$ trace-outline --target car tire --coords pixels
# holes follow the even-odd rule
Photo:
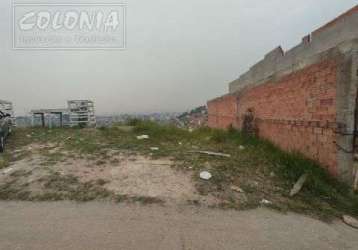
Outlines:
[[[3,135],[1,135],[0,138],[0,153],[4,152],[5,148],[5,139]]]

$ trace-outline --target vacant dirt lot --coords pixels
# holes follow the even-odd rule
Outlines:
[[[75,187],[79,183],[87,183],[89,188],[95,187],[101,190],[105,195],[108,191],[108,196],[121,197],[130,197],[149,202],[184,203],[195,200],[207,205],[214,205],[216,201],[213,197],[200,195],[196,190],[192,175],[193,171],[183,171],[173,168],[174,164],[173,160],[169,158],[152,159],[151,157],[139,154],[113,150],[106,152],[106,156],[104,160],[93,159],[90,157],[85,157],[77,158],[70,155],[70,152],[65,151],[53,144],[37,144],[33,143],[17,150],[13,153],[25,155],[21,160],[15,161],[8,167],[1,170],[0,183],[11,183],[11,189],[18,192],[13,195],[27,196],[29,200],[43,199],[47,198],[56,200],[60,197],[59,194],[69,192],[69,186],[74,185]],[[48,154],[55,154],[60,152],[64,156],[60,159],[51,159],[56,157],[48,158]]]
[[[17,129],[9,139],[6,152],[0,156],[0,201],[1,214],[0,249],[221,249],[357,249],[356,231],[337,219],[343,214],[357,215],[358,211],[356,196],[327,176],[313,163],[299,157],[284,153],[269,144],[245,137],[235,131],[227,132],[205,129],[190,132],[176,128],[149,123],[141,123],[131,128],[122,126],[100,129]],[[289,196],[290,189],[303,172],[309,176],[302,190],[294,197]],[[198,175],[205,170],[213,175],[209,180],[201,180]],[[329,224],[313,218],[295,214],[290,211],[300,212],[321,219],[330,220]],[[197,151],[212,151],[226,155],[207,155]],[[141,135],[148,135],[147,139],[136,139]],[[280,211],[268,210],[266,206]],[[237,212],[250,208],[254,210]]]
[[[331,220],[345,214],[358,215],[358,197],[345,186],[332,179],[316,164],[297,155],[282,152],[267,142],[246,136],[235,130],[222,131],[205,128],[189,131],[169,126],[164,126],[149,122],[138,122],[131,127],[118,125],[110,128],[88,129],[69,128],[65,129],[47,129],[37,128],[17,129],[9,139],[6,152],[0,156],[0,200],[50,201],[69,200],[82,202],[95,200],[119,202],[159,203],[163,205],[179,204],[236,209],[249,209],[265,206],[284,212],[291,211],[303,213],[323,219]],[[295,197],[290,197],[290,191],[297,180],[303,174],[307,174],[307,179],[301,191]],[[208,180],[199,179],[199,174],[203,171],[208,171],[213,176]],[[210,151],[222,154],[208,155],[204,151]]]

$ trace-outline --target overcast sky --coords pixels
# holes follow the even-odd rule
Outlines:
[[[225,0],[218,1],[210,0],[127,0],[127,49],[123,51],[36,51],[12,50],[11,7],[11,0],[1,0],[0,5],[0,98],[13,101],[16,113],[22,115],[35,108],[52,108],[65,107],[67,99],[94,99],[98,114],[113,114],[139,112],[183,111],[206,103],[208,99],[224,94],[228,91],[228,83],[236,78],[276,46],[281,45],[286,50],[299,43],[302,37],[358,3],[353,0]]]

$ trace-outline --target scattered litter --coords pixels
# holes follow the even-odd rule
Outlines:
[[[342,218],[344,223],[354,228],[358,229],[358,220],[352,217],[347,215],[343,215],[343,217]]]
[[[18,150],[14,150],[13,153],[16,153],[14,154],[19,153],[23,151],[20,149],[16,149]]]
[[[230,154],[226,154],[213,152],[209,151],[191,151],[189,152],[196,153],[205,154],[215,156],[227,157],[230,158],[231,156]]]
[[[262,199],[260,203],[260,204],[265,205],[270,205],[273,203],[271,201],[264,199]]]
[[[307,179],[308,175],[307,174],[303,174],[298,180],[295,184],[290,193],[291,198],[292,197],[299,193]]]
[[[179,145],[182,145],[182,142],[178,142]]]
[[[7,174],[11,172],[13,169],[14,168],[9,167],[11,168],[8,168],[4,170],[3,169],[3,174]]]
[[[231,190],[232,190],[239,193],[244,193],[243,189],[240,188],[240,187],[233,185],[231,186]]]
[[[138,140],[149,139],[149,136],[147,135],[139,135],[141,136],[137,136],[137,138]]]
[[[212,178],[212,174],[206,171],[202,171],[200,174],[200,178],[206,180],[208,180]]]
[[[243,145],[240,145],[239,147],[239,151],[240,149],[241,151],[246,149],[245,148]]]
[[[26,149],[30,151],[32,150],[32,147],[30,146]]]
[[[72,138],[73,137],[68,137],[64,140],[68,141],[66,140],[71,140]]]
[[[270,177],[275,177],[276,176],[274,172],[271,172],[270,175]]]
[[[26,137],[31,138],[31,135],[29,134],[27,134]]]
[[[154,151],[158,151],[160,149],[157,147],[150,147],[150,150]]]
[[[191,134],[193,132],[193,128],[189,128],[188,130]]]

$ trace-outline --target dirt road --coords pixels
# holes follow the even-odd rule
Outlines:
[[[181,249],[318,249],[358,249],[358,231],[350,228],[340,222],[328,224],[304,216],[293,214],[284,215],[264,208],[249,211],[237,212],[184,206],[169,207],[136,205],[103,203],[84,203],[80,204],[67,202],[41,203],[19,202],[0,202],[0,249],[59,249],[63,250],[70,249]]]

